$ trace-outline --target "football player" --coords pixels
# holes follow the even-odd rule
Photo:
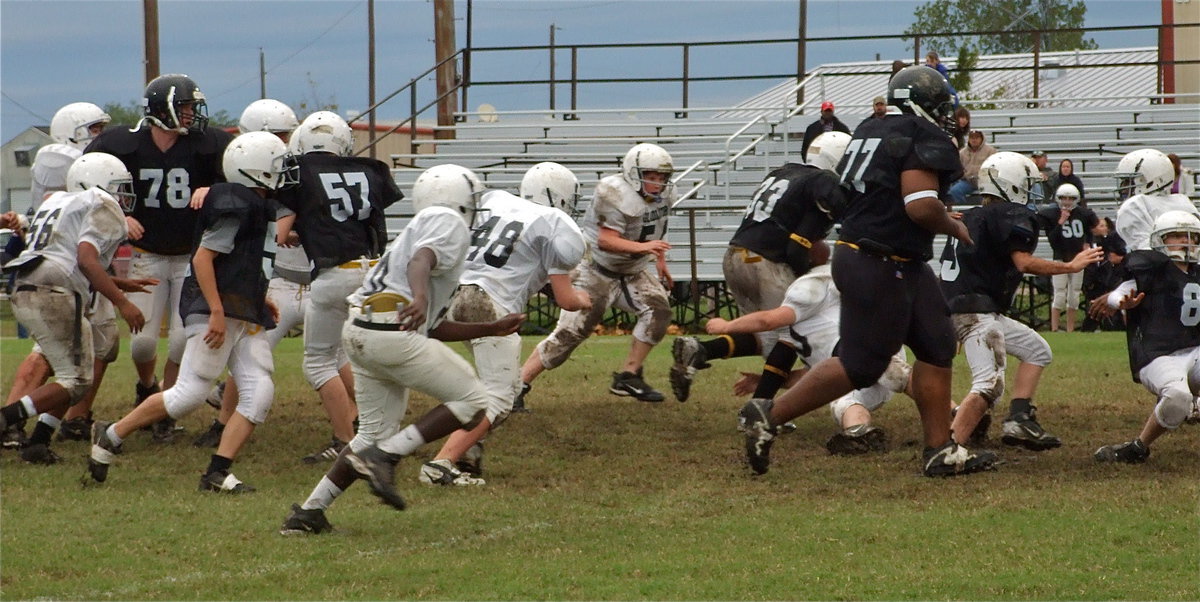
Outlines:
[[[1053,259],[1060,262],[1068,262],[1084,249],[1093,245],[1093,230],[1100,221],[1092,210],[1079,204],[1081,196],[1079,189],[1069,182],[1059,185],[1055,193],[1056,203],[1038,213],[1053,252]],[[1076,315],[1082,282],[1082,273],[1055,273],[1051,278],[1053,286],[1053,295],[1050,317],[1050,331],[1059,331],[1061,313],[1066,310],[1066,332],[1075,331]]]
[[[333,460],[354,434],[353,423],[357,413],[351,394],[353,382],[345,382],[339,373],[343,365],[341,330],[348,316],[347,297],[360,287],[368,270],[376,264],[387,243],[384,211],[403,197],[385,164],[375,159],[349,156],[353,142],[349,125],[335,113],[320,110],[308,116],[294,133],[300,168],[300,185],[279,195],[280,204],[295,213],[295,218],[280,221],[278,237],[286,238],[294,225],[304,249],[315,265],[304,322],[304,374],[309,383],[319,394],[333,429],[332,441],[323,449],[302,459],[307,463]]]
[[[727,286],[742,314],[779,307],[792,281],[808,272],[813,246],[823,240],[836,217],[845,206],[846,196],[834,170],[850,139],[850,135],[839,132],[828,132],[817,136],[809,147],[804,163],[788,163],[768,174],[755,193],[723,259],[723,272]],[[687,401],[695,372],[709,366],[708,360],[763,354],[774,370],[765,371],[755,397],[771,398],[794,365],[796,352],[789,342],[785,324],[780,330],[734,334],[702,342],[694,337],[677,337],[672,345],[674,364],[670,372],[672,391],[679,401]]]
[[[1126,243],[1129,251],[1150,249],[1150,237],[1157,217],[1168,211],[1178,210],[1200,215],[1195,206],[1185,195],[1169,192],[1174,180],[1174,168],[1166,154],[1154,149],[1146,148],[1127,153],[1119,162],[1114,176],[1117,180],[1117,200],[1122,202],[1117,213],[1116,226],[1117,232]]]
[[[0,410],[0,427],[43,412],[22,457],[28,461],[53,464],[57,457],[49,450],[50,436],[69,406],[78,403],[88,393],[93,381],[95,351],[92,325],[85,314],[90,288],[110,299],[134,333],[146,324],[142,313],[121,290],[138,290],[154,281],[135,283],[116,281],[105,271],[126,235],[124,215],[133,206],[132,177],[117,158],[100,153],[88,153],[73,163],[66,176],[68,191],[54,193],[42,203],[29,226],[28,247],[4,266],[5,273],[16,273],[12,301],[15,319],[27,326],[56,376],[56,382],[42,384]],[[117,341],[114,327],[99,331],[105,353]]]
[[[1197,412],[1198,384],[1200,380],[1200,275],[1200,220],[1193,213],[1185,211],[1168,211],[1156,218],[1149,238],[1151,249],[1131,251],[1124,262],[1129,278],[1107,296],[1100,312],[1110,316],[1121,308],[1127,314],[1127,342],[1132,378],[1157,397],[1158,401],[1137,438],[1124,443],[1103,446],[1094,454],[1097,461],[1105,462],[1142,463],[1150,456],[1150,444],[1165,433],[1178,427]]]
[[[373,494],[396,509],[403,510],[406,504],[394,487],[395,468],[401,459],[425,444],[462,429],[472,429],[484,418],[489,401],[488,392],[465,359],[440,341],[511,335],[520,326],[525,314],[511,314],[494,322],[465,324],[443,319],[462,272],[483,187],[474,172],[448,163],[428,169],[414,183],[412,193],[415,216],[391,244],[350,299],[350,318],[343,327],[343,344],[353,366],[359,417],[358,431],[302,505],[293,505],[280,530],[281,534],[320,533],[332,528],[323,512],[359,477],[366,479]],[[402,427],[410,387],[442,401],[408,426]]]
[[[753,333],[782,328],[787,333],[776,346],[786,344],[797,351],[805,365],[810,366],[831,357],[838,339],[838,324],[841,301],[840,293],[832,281],[829,265],[818,265],[796,280],[788,287],[781,305],[775,308],[751,312],[732,320],[714,318],[705,323],[708,334],[730,335],[741,333]],[[911,370],[902,351],[894,355],[880,381],[867,388],[847,393],[829,405],[834,419],[841,429],[825,443],[830,454],[854,454],[887,450],[887,438],[884,429],[871,424],[871,413],[885,403],[894,393],[906,390]],[[763,386],[770,376],[779,376],[769,363],[764,369],[754,397],[770,399],[778,392],[779,386]],[[770,380],[782,384],[783,378]]]
[[[906,344],[913,352],[912,384],[923,426],[925,446],[923,472],[928,476],[944,476],[990,469],[995,459],[989,452],[975,453],[950,439],[950,394],[951,364],[956,349],[954,330],[929,261],[934,234],[944,234],[971,243],[965,224],[952,218],[942,200],[950,184],[961,176],[961,165],[947,129],[953,126],[953,104],[949,84],[937,71],[913,65],[898,71],[889,82],[888,102],[901,112],[859,124],[838,168],[844,182],[855,190],[843,216],[841,234],[831,263],[834,282],[842,294],[838,356],[819,362],[793,387],[774,400],[752,399],[738,413],[749,462],[755,473],[768,470],[770,447],[780,425],[855,390],[875,384],[885,372],[893,356]]]
[[[195,410],[205,399],[212,384],[226,367],[239,384],[239,403],[198,485],[201,491],[243,493],[255,490],[230,472],[234,459],[257,425],[264,421],[274,397],[273,362],[265,332],[276,325],[277,311],[266,296],[267,281],[261,269],[269,221],[275,217],[275,207],[269,196],[279,189],[295,183],[295,165],[285,144],[270,132],[252,132],[239,136],[226,148],[222,161],[226,181],[212,186],[198,215],[198,227],[193,239],[192,267],[183,284],[179,308],[188,336],[176,385],[150,396],[117,423],[95,421],[87,475],[96,482],[105,482],[114,455],[120,453],[122,441],[137,429],[169,417],[177,419]]]
[[[530,168],[521,180],[519,197],[504,191],[488,191],[482,198],[481,208],[488,218],[473,235],[461,283],[449,309],[449,319],[461,322],[490,322],[522,311],[530,297],[549,283],[556,303],[565,311],[586,311],[591,305],[586,291],[572,287],[570,273],[581,261],[585,247],[582,233],[571,217],[579,195],[578,179],[569,169],[556,163],[543,161]],[[490,396],[485,418],[472,431],[460,430],[452,433],[434,459],[421,467],[418,477],[421,482],[445,485],[482,485],[482,438],[509,415],[520,386],[521,337],[515,333],[502,337],[486,337],[465,342],[475,358],[476,369]]]
[[[166,318],[170,324],[169,349],[162,382],[167,388],[174,383],[185,342],[182,323],[178,312],[181,287],[189,265],[190,235],[195,229],[197,212],[188,206],[195,190],[222,180],[221,156],[232,136],[217,128],[206,128],[208,118],[204,95],[194,81],[185,75],[170,74],[157,77],[147,84],[144,95],[144,116],[135,128],[109,128],[89,144],[86,150],[105,152],[118,157],[133,175],[137,201],[132,215],[127,218],[129,238],[134,247],[130,265],[130,277],[158,279],[160,283],[149,293],[135,293],[130,298],[141,309],[150,325],[131,339],[131,355],[138,374],[135,404],[161,389],[155,371],[159,326]],[[174,423],[169,420],[154,426],[155,441],[170,442],[174,437]]]
[[[1046,275],[1077,274],[1103,257],[1100,247],[1084,248],[1079,244],[1069,262],[1042,259],[1032,256],[1038,241],[1037,217],[1027,207],[1031,186],[1039,178],[1036,164],[1021,154],[1001,151],[982,162],[978,183],[983,205],[964,212],[962,219],[974,244],[960,244],[959,239],[949,238],[941,256],[941,283],[958,339],[972,371],[972,387],[955,412],[952,423],[953,439],[960,444],[984,439],[991,421],[989,411],[1004,393],[1007,355],[1019,359],[1008,418],[1002,423],[1002,441],[1008,445],[1018,445],[1034,451],[1043,451],[1061,446],[1061,439],[1046,432],[1037,421],[1033,397],[1044,369],[1053,360],[1050,345],[1033,329],[1005,315],[1024,274]]]
[[[676,191],[669,179],[674,169],[671,156],[657,144],[641,143],[629,150],[623,159],[621,173],[603,178],[598,184],[591,204],[582,219],[582,229],[590,250],[590,260],[582,262],[571,276],[575,285],[587,292],[592,304],[586,311],[563,311],[554,331],[538,345],[523,365],[521,373],[522,387],[519,402],[522,407],[533,380],[543,372],[561,365],[581,343],[589,337],[609,307],[614,306],[638,316],[630,349],[620,371],[615,373],[609,391],[615,395],[632,397],[644,402],[661,402],[665,397],[644,381],[642,366],[651,349],[663,339],[671,318],[668,290],[672,283],[666,262],[666,253],[671,245],[665,240],[668,214],[676,199]],[[655,262],[657,277],[650,271],[650,261]]]
[[[295,236],[290,240],[281,240],[276,236],[276,244],[272,258],[272,275],[267,294],[279,312],[276,327],[266,333],[272,350],[294,328],[302,324],[311,275],[312,265]],[[271,132],[287,144],[299,123],[293,111],[287,105],[272,99],[260,99],[249,104],[243,111],[238,124],[239,133],[244,134],[251,131]],[[197,447],[217,447],[225,425],[236,410],[239,397],[235,381],[230,379],[213,387],[206,401],[219,407],[219,414],[206,431],[198,436],[192,443]],[[193,196],[193,207],[200,207],[208,191],[205,187]],[[282,220],[281,215],[291,212],[279,211],[276,218]],[[294,145],[288,148],[294,151]]]

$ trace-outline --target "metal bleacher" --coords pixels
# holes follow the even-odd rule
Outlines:
[[[486,122],[474,113],[459,113],[460,123],[440,129],[453,129],[455,138],[435,140],[429,153],[391,155],[395,180],[405,192],[422,170],[437,164],[456,163],[474,170],[490,188],[515,191],[526,168],[543,161],[556,161],[573,169],[582,184],[584,208],[598,179],[617,172],[625,152],[636,143],[654,142],[672,154],[676,164],[675,184],[681,200],[673,209],[667,239],[672,244],[668,264],[677,284],[674,292],[678,323],[696,326],[700,318],[730,306],[724,291],[721,261],[729,239],[739,223],[746,202],[769,170],[797,157],[800,144],[796,137],[816,116],[800,107],[770,108],[738,120],[724,119],[736,106],[705,109],[656,108],[584,111],[521,111],[488,113]],[[1027,153],[1040,149],[1049,155],[1049,168],[1056,168],[1060,159],[1070,158],[1085,185],[1087,200],[1101,217],[1115,217],[1113,173],[1119,160],[1127,152],[1148,146],[1178,154],[1189,167],[1200,161],[1200,111],[1195,104],[1155,104],[1144,98],[1130,98],[1128,106],[984,109],[972,111],[972,128],[984,131],[989,143],[998,149]],[[402,202],[389,217],[389,231],[399,231],[411,213],[411,206]],[[867,105],[838,102],[846,114],[867,113]],[[1049,256],[1049,245],[1041,244],[1038,255]]]

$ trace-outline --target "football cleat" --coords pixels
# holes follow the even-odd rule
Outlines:
[[[56,437],[57,441],[84,441],[88,439],[92,422],[90,417],[79,416],[68,420],[65,420],[60,424],[59,431]]]
[[[221,381],[212,387],[205,399],[206,403],[214,408],[219,410],[221,407],[225,389],[226,383],[225,381]]]
[[[331,462],[336,459],[347,444],[333,436],[330,441],[323,449],[301,458],[302,463],[307,464],[314,464],[326,462]]]
[[[208,472],[202,475],[199,482],[199,490],[203,491],[236,494],[252,493],[257,489],[241,481],[230,472],[224,471]]]
[[[1032,408],[1029,414],[1021,413],[1011,415],[1002,423],[1002,442],[1007,445],[1024,447],[1032,451],[1044,451],[1062,446],[1061,439],[1045,432],[1035,418],[1034,412]]]
[[[26,446],[27,442],[27,437],[22,425],[18,424],[11,424],[4,428],[0,433],[0,447],[7,449],[20,449]],[[4,419],[0,415],[0,422]]]
[[[774,400],[758,398],[748,401],[739,412],[738,417],[739,430],[745,434],[745,447],[747,460],[752,470],[757,474],[764,474],[768,471],[770,463],[770,451],[774,439],[778,432],[777,428],[771,425],[770,415]]]
[[[114,443],[108,435],[107,430],[112,423],[103,421],[97,421],[92,424],[91,435],[92,444],[88,462],[89,475],[94,482],[103,483],[106,479],[109,466],[116,455],[121,453],[121,446]]]
[[[1094,456],[1097,461],[1103,462],[1142,463],[1146,461],[1151,453],[1149,449],[1139,438],[1125,443],[1103,446],[1096,451]]]
[[[688,399],[691,385],[695,375],[700,370],[711,366],[707,361],[707,354],[696,337],[682,336],[676,338],[673,343],[672,352],[674,363],[669,374],[672,390],[677,400],[683,402]]]
[[[21,459],[27,463],[49,465],[55,464],[61,461],[61,457],[56,454],[47,444],[41,443],[34,443],[27,446],[21,450],[20,455]]]
[[[526,395],[531,389],[531,384],[529,383],[522,382],[520,393],[515,397],[511,413],[527,413],[531,411],[526,407],[525,399]]]
[[[923,472],[926,477],[945,476],[952,476],[977,472],[993,469],[996,459],[996,454],[987,450],[975,452],[951,440],[939,448],[926,448],[924,452],[924,465]]]
[[[855,455],[873,452],[886,452],[888,448],[888,442],[886,433],[882,428],[868,424],[859,424],[848,428],[831,436],[825,445],[830,454],[839,455]]]
[[[225,425],[214,419],[209,428],[192,442],[193,446],[203,448],[215,448],[219,446]]]
[[[183,427],[178,427],[174,418],[167,417],[155,423],[151,426],[152,434],[152,440],[157,443],[164,444],[172,444],[175,440],[177,433],[184,431]]]
[[[484,480],[461,472],[447,459],[428,461],[422,466],[419,472],[419,481],[426,484],[433,484],[447,486],[478,486],[486,484]]]
[[[374,445],[361,452],[352,451],[346,455],[346,459],[356,473],[367,481],[371,491],[385,503],[398,510],[404,510],[406,506],[405,501],[395,489],[394,484],[395,469],[401,459],[399,455],[387,453]]]
[[[482,465],[484,449],[483,442],[480,441],[471,446],[464,454],[462,458],[456,463],[456,468],[463,473],[476,477],[482,477],[483,472]]]
[[[660,402],[666,399],[663,395],[645,382],[642,377],[642,372],[640,368],[637,373],[629,372],[613,373],[613,381],[609,392],[619,396],[630,396],[645,402]]]
[[[326,518],[323,509],[303,509],[299,504],[293,504],[290,513],[285,520],[280,530],[280,535],[317,534],[332,531],[333,527]]]

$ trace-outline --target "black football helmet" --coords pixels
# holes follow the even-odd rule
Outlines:
[[[202,132],[208,124],[207,107],[204,94],[190,77],[182,74],[166,74],[153,79],[146,87],[143,102],[144,119],[158,127],[184,134],[191,132]],[[182,115],[180,109],[186,105],[190,105],[192,109],[189,122],[187,115]]]
[[[957,126],[953,117],[954,105],[951,89],[947,80],[935,69],[922,65],[912,65],[897,72],[890,80],[887,99],[889,104],[898,107],[902,112],[919,115],[934,123],[944,130],[953,135]]]

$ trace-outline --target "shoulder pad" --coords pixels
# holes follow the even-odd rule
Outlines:
[[[1139,250],[1129,253],[1123,263],[1125,270],[1132,274],[1154,272],[1159,270],[1164,266],[1170,263],[1170,258],[1166,255],[1160,252],[1151,250]]]
[[[219,216],[243,215],[251,211],[259,204],[257,194],[240,184],[222,182],[212,184],[201,211],[210,219],[214,220]]]
[[[918,125],[912,139],[912,149],[922,164],[926,165],[931,170],[942,172],[962,172],[961,161],[957,150],[951,142],[948,136],[931,124],[924,122]]]
[[[118,126],[105,129],[86,147],[84,152],[104,152],[118,156],[132,154],[136,151],[143,137],[149,137],[149,126],[135,132],[124,126]]]
[[[223,154],[226,148],[233,139],[232,135],[220,128],[207,128],[200,134],[201,139],[197,144],[196,149],[198,153],[209,155],[219,155]],[[191,136],[197,134],[188,134]]]

